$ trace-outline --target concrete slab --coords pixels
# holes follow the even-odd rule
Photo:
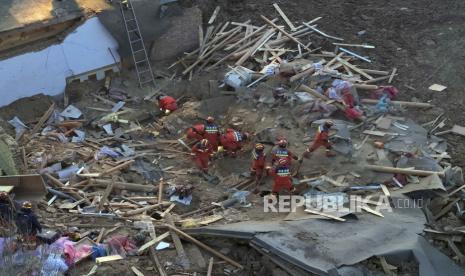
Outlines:
[[[422,232],[426,221],[420,208],[403,208],[401,209],[393,209],[393,212],[382,212],[385,217],[381,218],[367,213],[357,214],[357,219],[349,219],[345,222],[338,222],[329,220],[315,219],[292,221],[249,221],[232,224],[206,227],[190,232],[194,234],[221,236],[249,239],[252,244],[259,246],[300,268],[319,275],[326,275],[343,266],[352,265],[374,256],[398,254],[408,251],[413,252],[420,265],[420,271],[427,269],[434,274],[422,274],[426,275],[432,275],[439,272],[438,268],[446,265],[450,270],[460,274],[465,272],[446,257],[441,259],[441,264],[434,263],[423,256],[442,255],[439,251],[430,246],[426,248],[422,237],[417,236]]]

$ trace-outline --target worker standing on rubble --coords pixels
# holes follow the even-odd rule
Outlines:
[[[249,135],[246,131],[242,133],[231,128],[228,128],[225,133],[220,136],[221,147],[222,146],[226,152],[226,154],[232,157],[236,157],[238,151],[242,149],[243,142],[248,139]]]
[[[156,98],[158,102],[158,105],[163,114],[165,114],[167,115],[174,111],[178,108],[176,99],[173,98],[173,97],[162,94],[156,96]]]
[[[256,188],[257,190],[260,183],[263,178],[265,171],[266,155],[264,151],[265,148],[263,144],[259,143],[257,143],[254,148],[252,155],[251,175],[255,175],[255,180]]]
[[[297,160],[298,160],[298,157],[294,154],[287,148],[288,144],[288,142],[286,138],[280,138],[277,143],[278,147],[277,148],[273,149],[271,157],[271,165],[273,165],[280,159],[286,159],[290,167],[292,164],[292,159]]]
[[[4,228],[8,228],[10,227],[13,220],[14,208],[8,194],[5,192],[0,192],[0,226]]]
[[[290,195],[293,191],[292,181],[292,177],[290,169],[290,165],[286,158],[280,158],[276,163],[276,165],[272,168],[268,167],[269,174],[273,177],[274,181],[273,180],[272,194],[277,197],[282,190],[286,190]]]
[[[330,130],[333,126],[335,124],[331,121],[327,121],[318,127],[318,130],[314,140],[312,144],[304,153],[304,157],[309,158],[312,152],[313,152],[320,147],[325,147],[326,149],[326,155],[327,157],[331,157],[335,156],[335,153],[331,150],[332,146],[329,140],[330,134]]]
[[[194,157],[195,165],[196,163],[197,168],[203,172],[208,174],[208,171],[209,163],[213,154],[213,150],[210,143],[207,139],[202,139],[202,140],[196,143],[192,148],[192,154]]]
[[[34,247],[36,243],[36,234],[42,232],[42,228],[36,216],[32,210],[32,205],[30,201],[25,201],[22,205],[19,214],[18,214],[16,223],[19,231],[22,236],[22,240],[27,247]]]

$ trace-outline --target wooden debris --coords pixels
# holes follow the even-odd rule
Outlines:
[[[391,104],[398,105],[405,107],[412,107],[425,108],[429,108],[433,107],[433,105],[428,103],[413,102],[399,101],[390,101]],[[362,104],[363,103],[370,104],[377,104],[378,102],[378,100],[372,99],[361,99]]]
[[[313,214],[318,215],[329,218],[339,221],[343,222],[346,221],[345,219],[337,217],[338,216],[333,216],[333,215],[318,211],[309,209],[305,209],[305,213],[306,212]]]
[[[273,6],[275,8],[282,18],[290,28],[293,32],[294,30],[295,32],[296,28],[286,15],[281,9],[277,3],[274,3]]]
[[[209,26],[211,23],[212,25],[215,20],[221,8],[219,7],[221,6],[217,6],[214,11],[211,17],[208,22]]]
[[[219,258],[220,258],[234,266],[240,269],[243,269],[243,266],[235,261],[226,256],[210,247],[201,242],[173,226],[169,225],[167,225],[167,227],[174,231],[179,235],[185,239],[193,243],[214,255]]]
[[[449,133],[452,133],[460,135],[465,136],[465,127],[460,126],[458,125],[454,125],[452,129],[440,132],[436,132],[435,135],[441,135]]]
[[[212,275],[213,265],[213,260],[214,260],[212,256],[209,261],[208,269],[207,272],[207,276],[211,276]]]
[[[393,69],[388,81],[389,85],[391,83],[393,79],[396,74],[397,70],[397,68],[395,68]]]
[[[153,246],[157,244],[161,241],[166,238],[170,235],[170,232],[168,231],[152,240],[146,243],[139,248],[137,252],[140,254],[148,248]]]
[[[110,184],[108,184],[102,197],[100,200],[97,210],[98,210],[98,212],[102,211],[103,208],[106,201],[107,201],[108,197],[112,191],[114,186],[114,182],[116,179],[114,176],[113,179]]]
[[[423,170],[406,169],[393,167],[389,167],[373,165],[366,165],[365,168],[371,170],[379,172],[398,174],[414,175],[421,176],[428,176],[433,174],[437,174],[440,176],[444,176],[444,172],[425,171]]]
[[[439,84],[435,84],[431,85],[428,89],[434,91],[441,92],[445,90],[446,88],[447,90],[447,87]]]
[[[174,231],[170,229],[169,232],[170,233],[177,252],[177,254],[180,259],[182,263],[184,268],[189,268],[190,266],[190,262],[188,258],[181,241],[177,233]],[[173,219],[170,214],[167,214],[166,219],[166,221],[170,226],[175,227]]]
[[[31,131],[30,133],[33,134],[37,133],[43,125],[49,118],[53,112],[55,108],[55,103],[52,103],[50,107],[48,109],[42,116],[39,120],[38,122]]]
[[[134,266],[132,266],[131,269],[134,273],[136,276],[144,276],[144,274],[138,269]]]
[[[100,257],[96,258],[96,262],[97,264],[101,264],[106,262],[110,262],[120,260],[124,259],[123,258],[123,257],[119,255],[109,255],[111,256]]]
[[[286,32],[270,20],[264,16],[262,15],[261,14],[261,18],[268,24],[272,26],[282,33],[282,34],[290,39],[296,43],[300,45],[305,49],[311,52],[312,50],[307,47],[306,45],[301,42],[296,38],[290,34]]]

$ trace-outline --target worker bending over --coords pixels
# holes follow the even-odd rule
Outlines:
[[[198,124],[193,126],[188,129],[187,136],[188,138],[193,139],[199,141],[203,139],[207,139],[210,143],[211,146],[214,151],[217,151],[218,149],[220,137],[220,132],[219,128],[214,122],[214,118],[210,116],[206,118],[206,120],[205,124]]]
[[[329,140],[330,132],[330,131],[334,124],[332,121],[326,121],[326,122],[319,126],[318,129],[317,133],[313,142],[311,146],[309,146],[309,147],[304,154],[304,157],[309,158],[312,152],[321,147],[327,148],[326,149],[326,156],[328,157],[332,157],[336,155],[332,150],[332,146]]]
[[[248,139],[249,134],[246,132],[241,133],[241,132],[235,130],[230,128],[228,128],[225,133],[220,136],[220,142],[222,146],[226,152],[227,155],[234,157],[236,156],[238,151],[241,150],[244,141]]]
[[[202,139],[202,140],[196,143],[192,148],[192,155],[194,156],[194,160],[197,167],[200,170],[204,173],[208,173],[209,162],[210,162],[212,154],[213,154],[213,150],[210,143],[207,139]]]
[[[173,97],[162,94],[156,96],[156,98],[158,102],[158,105],[162,113],[167,115],[174,111],[178,109],[177,102]]]

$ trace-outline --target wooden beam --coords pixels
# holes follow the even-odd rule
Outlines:
[[[264,16],[262,15],[261,14],[261,18],[267,23],[278,30],[279,31],[285,36],[287,37],[296,43],[299,44],[305,49],[311,52],[312,50],[307,47],[306,45],[301,42],[296,38],[282,29],[270,20]]]
[[[99,264],[106,262],[116,261],[118,260],[122,260],[123,258],[122,256],[118,255],[113,255],[109,256],[101,257],[96,258],[96,263]]]
[[[313,214],[318,215],[329,218],[339,221],[343,222],[346,221],[345,219],[329,214],[314,210],[309,209],[305,209],[304,211]]]
[[[273,6],[277,11],[286,23],[290,28],[293,32],[294,30],[295,32],[296,28],[286,15],[281,9],[277,3],[274,3]]]
[[[211,276],[212,274],[213,264],[213,260],[214,260],[212,256],[209,261],[208,269],[207,272],[207,276]]]
[[[208,24],[212,24],[215,20],[221,8],[220,6],[217,6],[214,11],[210,19],[209,18]]]
[[[55,108],[55,103],[52,103],[48,109],[42,116],[39,120],[38,122],[31,131],[30,133],[33,134],[37,133],[45,122],[47,121],[53,112]]]
[[[425,108],[429,108],[433,107],[433,105],[428,103],[413,102],[401,101],[390,101],[391,104],[398,105],[406,107],[412,107]],[[362,103],[371,104],[376,104],[380,101],[373,99],[362,99],[361,101]]]
[[[146,249],[155,245],[161,241],[166,238],[170,235],[170,232],[168,230],[167,232],[146,243],[139,248],[138,251],[139,254],[146,250]]]
[[[395,68],[393,69],[388,81],[389,85],[391,83],[393,79],[396,74],[397,70],[397,68]]]
[[[344,65],[345,65],[354,71],[358,73],[366,78],[370,80],[374,78],[373,77],[361,70],[355,66],[351,64],[345,60],[341,58],[336,58],[338,62],[339,62]]]
[[[446,174],[443,172],[428,171],[420,170],[408,169],[392,167],[381,166],[373,165],[365,165],[365,168],[374,171],[386,173],[401,174],[411,175],[422,176],[428,176],[433,174],[437,174],[442,177]]]
[[[182,263],[184,268],[186,269],[190,267],[190,263],[188,258],[181,241],[179,237],[176,232],[170,229],[169,231],[177,252],[177,254],[180,259]],[[175,227],[175,225],[172,216],[168,213],[165,218],[166,222],[173,227]]]
[[[174,231],[179,235],[185,239],[195,244],[200,247],[209,252],[213,255],[224,260],[225,261],[236,267],[240,269],[241,269],[245,268],[240,264],[226,256],[212,248],[208,246],[189,235],[173,226],[166,224],[167,227]]]
[[[113,177],[112,181],[108,184],[102,197],[100,200],[97,211],[99,212],[103,209],[104,205],[108,198],[108,197],[111,193],[113,189],[114,183],[116,179],[117,178]]]

